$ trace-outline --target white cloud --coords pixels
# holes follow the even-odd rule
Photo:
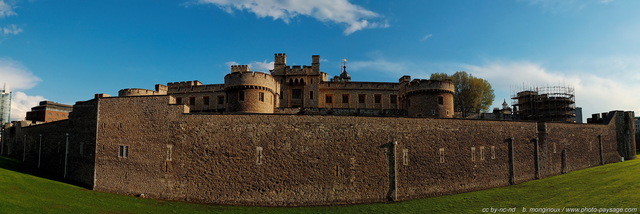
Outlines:
[[[251,71],[265,72],[266,73],[273,69],[274,67],[274,61],[268,62],[265,60],[261,62],[257,61],[254,61],[248,64],[249,67]],[[240,63],[234,61],[230,61],[225,63],[228,67],[232,65],[240,65]]]
[[[607,5],[615,0],[518,0],[524,2],[526,2],[530,5],[539,7],[545,11],[554,13],[581,10],[587,7],[592,4],[602,4]]]
[[[14,121],[20,120],[24,120],[26,116],[26,112],[31,110],[32,107],[38,106],[40,101],[47,100],[41,96],[30,96],[20,91],[15,91],[12,93],[11,112],[11,120]]]
[[[389,27],[388,21],[384,19],[381,15],[356,5],[352,4],[347,0],[327,0],[317,1],[295,0],[198,0],[197,2],[201,4],[212,4],[216,5],[228,13],[232,13],[234,10],[246,10],[253,13],[260,18],[270,17],[276,20],[280,19],[286,23],[289,23],[291,19],[300,16],[309,16],[323,22],[330,22],[347,26],[343,32],[346,36],[362,29],[379,28],[385,28]]]
[[[10,87],[12,92],[11,113],[11,120],[23,120],[29,110],[33,107],[38,105],[39,101],[45,100],[45,98],[41,96],[30,96],[19,90],[30,89],[42,80],[34,75],[24,66],[19,62],[9,59],[0,58],[0,85],[8,84]]]
[[[17,15],[18,14],[13,11],[13,6],[3,0],[0,0],[0,18],[5,18],[5,17]]]
[[[249,66],[252,71],[268,72],[269,70],[273,70],[274,66],[274,61],[268,62],[266,60],[262,62],[255,61],[250,63]]]
[[[376,59],[359,61],[352,61],[348,62],[347,67],[347,71],[351,71],[364,72],[371,72],[380,71],[391,74],[396,75],[399,77],[405,74],[407,68],[404,63],[389,61],[383,58]]]
[[[28,69],[18,62],[10,59],[6,59],[0,58],[0,84],[6,83],[10,85],[12,89],[18,89],[16,90],[24,89],[28,89],[33,87],[42,80],[31,73]]]
[[[426,41],[427,40],[432,37],[432,34],[428,34],[424,36],[419,40],[422,42]]]
[[[23,30],[23,29],[13,24],[6,27],[3,27],[1,31],[3,35],[16,35],[24,31]]]

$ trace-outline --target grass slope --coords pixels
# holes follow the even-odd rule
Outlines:
[[[0,156],[0,213],[481,213],[484,208],[509,208],[516,207],[519,213],[523,208],[560,208],[567,207],[624,208],[640,208],[640,159],[596,167],[549,178],[523,183],[518,185],[475,192],[395,203],[342,206],[308,207],[248,207],[195,204],[147,199],[97,192],[68,184],[35,176],[39,174],[33,169],[25,166],[15,160]]]

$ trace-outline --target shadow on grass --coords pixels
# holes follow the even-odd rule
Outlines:
[[[24,163],[18,160],[8,157],[4,156],[0,156],[0,168],[12,171],[30,175],[38,177],[56,181],[65,183],[77,186],[84,188],[90,189],[90,187],[80,183],[73,181],[43,170],[40,170],[30,165]]]

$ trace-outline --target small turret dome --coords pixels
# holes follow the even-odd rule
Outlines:
[[[341,74],[340,73],[340,78],[343,79],[351,79],[350,74],[345,71],[347,70],[343,70]]]

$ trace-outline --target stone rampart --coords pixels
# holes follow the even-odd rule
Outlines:
[[[86,187],[93,187],[94,181],[94,166],[97,119],[97,102],[95,101],[80,102],[75,104],[73,111],[67,120],[28,126],[18,125],[6,129],[3,134],[6,138],[2,145],[2,155],[9,156],[57,176],[67,179]],[[103,129],[108,127],[100,127]]]
[[[345,204],[394,201],[465,192],[509,185],[621,160],[617,147],[616,122],[621,117],[614,117],[608,125],[592,124],[572,124],[445,119],[335,116],[299,115],[198,115],[184,114],[184,105],[167,105],[168,96],[105,98],[99,100],[99,109],[94,186],[96,190],[132,195],[143,194],[155,198],[223,204],[278,206]],[[128,146],[128,157],[118,157],[120,146]]]

